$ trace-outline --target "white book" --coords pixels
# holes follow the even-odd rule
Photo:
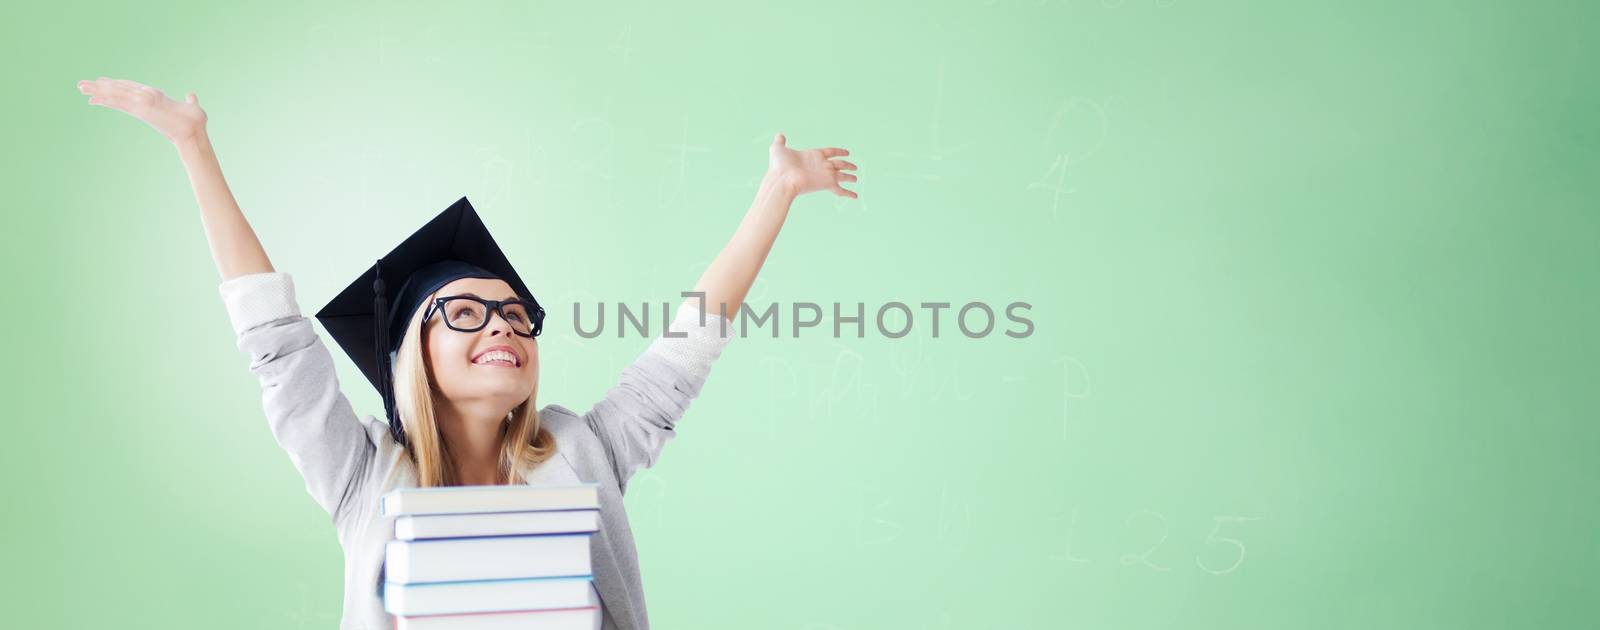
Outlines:
[[[408,488],[391,491],[380,498],[380,512],[384,516],[454,513],[471,513],[587,509],[599,509],[598,483],[568,485],[493,485]]]
[[[385,548],[386,581],[400,584],[478,580],[591,575],[590,534],[554,534],[548,535],[512,536],[403,541],[390,540]]]
[[[595,616],[598,612],[595,607],[573,609],[537,611],[505,612],[396,618],[396,630],[591,630],[596,627]]]
[[[460,514],[409,515],[398,517],[395,522],[395,538],[402,540],[540,534],[596,532],[599,521],[598,510],[578,510]]]
[[[590,576],[571,578],[540,578],[411,584],[385,584],[384,609],[391,614],[409,616],[574,608],[590,606]]]

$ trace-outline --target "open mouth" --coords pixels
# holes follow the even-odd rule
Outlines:
[[[481,365],[518,368],[521,366],[521,360],[513,353],[506,350],[498,349],[491,349],[482,353],[473,359],[472,363],[475,365]]]

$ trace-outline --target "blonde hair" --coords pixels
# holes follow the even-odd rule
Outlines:
[[[434,391],[428,378],[424,355],[421,316],[433,299],[431,295],[412,316],[407,326],[395,360],[393,384],[396,410],[405,432],[407,452],[415,466],[420,487],[452,486],[460,484],[454,463],[438,425],[433,401]],[[534,394],[511,410],[502,426],[499,464],[495,484],[500,485],[523,483],[520,468],[540,464],[555,454],[556,447],[553,435],[541,425]]]

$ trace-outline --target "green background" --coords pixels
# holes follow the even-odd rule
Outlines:
[[[311,314],[384,251],[459,197],[468,196],[553,316],[542,344],[541,401],[587,410],[648,340],[577,337],[569,319],[572,302],[672,300],[718,252],[750,204],[775,131],[796,147],[846,146],[859,166],[858,201],[820,193],[798,199],[750,302],[1030,302],[1037,332],[1025,339],[932,335],[734,339],[657,467],[635,478],[628,498],[652,620],[658,628],[1295,627],[1592,627],[1598,622],[1595,350],[1600,262],[1600,98],[1590,2],[996,2],[709,4],[507,2],[217,5],[8,4],[3,13],[6,227],[5,625],[16,627],[334,627],[340,613],[342,560],[334,532],[268,431],[245,356],[235,348],[192,193],[172,145],[124,113],[86,105],[74,82],[105,75],[199,96],[228,181],[278,269],[294,274],[302,311]],[[336,351],[346,392],[363,415],[382,407],[353,366]]]

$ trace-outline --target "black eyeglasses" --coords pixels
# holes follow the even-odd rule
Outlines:
[[[475,332],[484,328],[489,321],[489,314],[492,310],[511,326],[513,332],[524,337],[536,337],[541,333],[546,311],[535,302],[515,298],[503,301],[487,300],[468,295],[459,295],[436,298],[425,313],[421,323],[424,327],[435,312],[441,313],[445,323],[450,329],[461,332]]]

